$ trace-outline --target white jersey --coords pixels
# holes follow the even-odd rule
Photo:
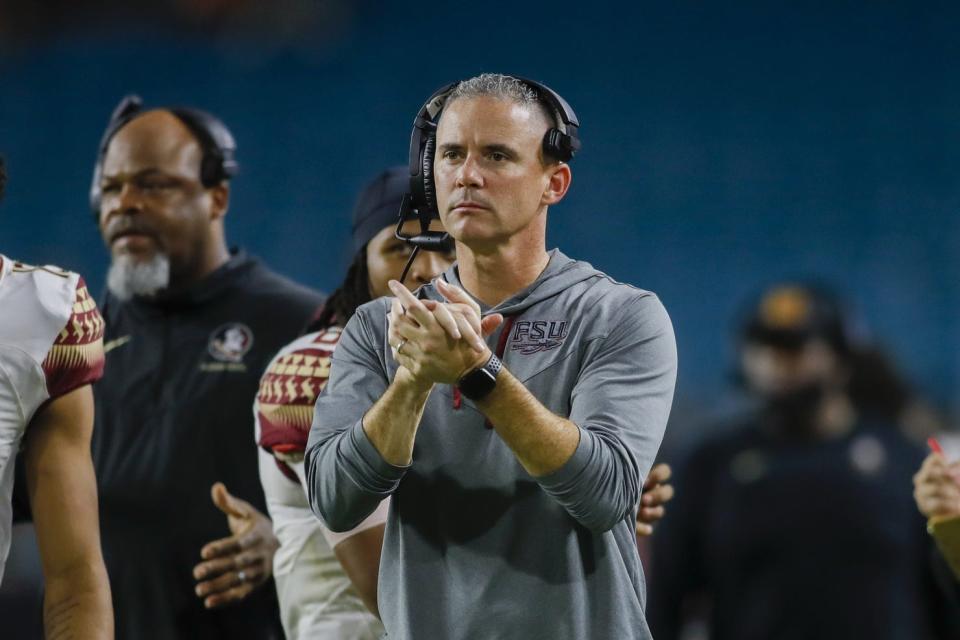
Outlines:
[[[54,267],[33,267],[14,262],[0,254],[0,581],[9,550],[12,518],[12,494],[15,459],[25,432],[37,410],[47,401],[65,394],[100,377],[103,366],[103,322],[80,276]]]
[[[274,558],[274,574],[284,629],[289,640],[376,640],[384,635],[384,627],[367,609],[353,588],[334,553],[335,545],[356,533],[386,523],[388,501],[384,501],[375,512],[349,533],[332,533],[313,515],[307,499],[303,475],[303,452],[312,419],[314,400],[326,383],[330,358],[340,333],[338,327],[326,331],[305,335],[282,349],[266,369],[254,407],[256,440],[260,447],[260,476],[268,508],[280,546]]]

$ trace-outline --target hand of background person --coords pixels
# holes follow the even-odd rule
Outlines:
[[[244,599],[272,575],[273,557],[279,545],[274,534],[271,520],[247,502],[231,495],[222,483],[218,482],[211,487],[211,496],[214,503],[227,517],[227,522],[232,535],[209,543],[200,551],[203,561],[194,567],[193,574],[198,583],[195,589],[197,596],[203,599],[206,608],[215,608]]]
[[[641,502],[637,517],[636,532],[637,536],[650,536],[653,532],[653,524],[661,519],[665,513],[665,505],[674,496],[674,489],[668,482],[672,473],[671,468],[666,463],[659,463],[652,468],[646,480],[642,491]]]
[[[942,454],[931,453],[925,460],[921,468],[913,478],[914,488],[914,496],[919,510],[928,518],[936,516],[960,516],[960,461],[949,463]]]
[[[491,354],[483,338],[503,322],[499,313],[481,319],[479,306],[460,289],[449,285],[440,291],[452,301],[448,304],[419,300],[397,282],[391,280],[390,287],[396,297],[391,306],[388,337],[394,358],[418,380],[429,383],[456,383],[465,373],[484,364]]]

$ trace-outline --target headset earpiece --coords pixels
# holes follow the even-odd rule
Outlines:
[[[423,201],[429,211],[434,212],[439,216],[433,171],[436,147],[436,137],[434,132],[428,135],[423,151],[422,168]]]

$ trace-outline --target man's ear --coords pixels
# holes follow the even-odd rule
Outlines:
[[[561,201],[567,192],[572,182],[572,173],[568,164],[561,162],[550,167],[549,181],[543,194],[541,202],[546,205],[552,205]]]
[[[230,193],[230,188],[228,182],[222,182],[210,189],[211,201],[211,220],[222,219],[227,213],[229,205]]]

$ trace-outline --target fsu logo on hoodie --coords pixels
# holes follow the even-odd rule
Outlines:
[[[524,355],[528,355],[554,349],[560,346],[568,335],[567,321],[518,321],[514,324],[510,350],[516,351]]]

